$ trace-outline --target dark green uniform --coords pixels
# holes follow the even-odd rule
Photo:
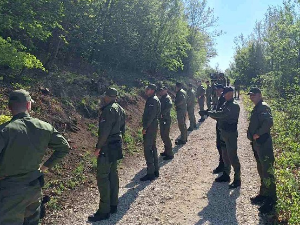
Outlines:
[[[265,197],[269,197],[275,201],[277,200],[276,193],[276,188],[274,174],[274,156],[272,143],[272,139],[270,135],[270,129],[273,125],[273,120],[270,107],[264,102],[260,101],[254,108],[251,113],[250,123],[247,134],[248,138],[252,143],[255,159],[256,159],[258,172],[261,180],[260,195]],[[260,138],[256,140],[253,140],[253,135],[256,134],[260,136]]]
[[[187,96],[186,92],[182,89],[180,89],[176,94],[175,103],[177,115],[177,119],[180,132],[181,132],[181,136],[179,140],[180,140],[183,142],[187,142],[187,131],[186,122],[187,104]]]
[[[211,112],[210,110],[209,115],[213,118],[218,119],[218,123],[220,131],[221,138],[225,143],[227,147],[223,146],[222,152],[222,156],[224,163],[224,172],[229,176],[231,169],[231,165],[233,166],[235,173],[234,178],[236,181],[240,180],[240,164],[239,159],[237,153],[237,140],[238,134],[237,127],[240,109],[239,105],[232,99],[229,101],[225,102],[223,106],[221,111]]]
[[[196,129],[196,120],[194,112],[195,110],[195,100],[196,96],[195,95],[195,91],[191,88],[192,89],[188,89],[187,94],[187,109],[190,122],[190,128],[194,129],[195,127]]]
[[[156,144],[156,140],[158,127],[158,118],[160,117],[161,105],[160,101],[156,95],[154,95],[150,97],[149,96],[146,102],[142,120],[143,124],[143,129],[146,130],[146,134],[143,136],[144,144],[144,154],[147,166],[147,174],[151,175],[155,174],[153,173],[159,171],[158,162],[158,156]]]
[[[234,83],[235,91],[235,98],[238,98],[239,100],[240,92],[240,88],[241,82],[238,78],[237,81],[236,79]]]
[[[97,160],[97,183],[100,196],[99,210],[96,212],[104,214],[110,213],[111,206],[117,206],[118,202],[119,185],[119,181],[117,167],[117,161],[123,157],[122,152],[122,136],[125,132],[125,111],[117,102],[112,102],[102,108],[102,113],[99,120],[99,124],[98,141],[96,147],[97,149],[101,149],[99,156]]]
[[[201,84],[199,87],[198,85],[197,92],[196,96],[198,101],[200,111],[204,111],[204,107],[205,95],[205,90],[203,86]],[[203,115],[202,117],[201,115],[201,119],[204,119]]]
[[[207,85],[206,93],[206,97],[207,109],[210,110],[211,110],[211,101],[212,91],[212,87],[209,85]]]
[[[55,151],[48,160],[43,164],[50,169],[63,158],[69,151],[69,145],[65,138],[57,132],[53,126],[45,122],[31,117],[26,113],[21,113],[14,116],[10,122],[0,125],[0,225],[13,225],[30,224],[34,225],[39,223],[41,198],[42,197],[41,190],[43,183],[43,175],[39,169],[43,157],[48,147]]]
[[[160,134],[164,144],[165,154],[168,156],[173,156],[174,154],[172,150],[172,145],[170,137],[171,118],[170,113],[172,106],[172,101],[171,97],[167,94],[160,98],[161,106],[161,114],[159,122],[160,122]]]
[[[226,81],[226,78],[223,76],[218,79],[218,84],[222,84],[225,88],[227,83]]]

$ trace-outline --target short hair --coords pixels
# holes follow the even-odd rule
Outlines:
[[[27,103],[29,102],[9,102],[8,105],[9,109],[15,111],[20,111],[18,112],[24,111],[24,113],[27,109]]]

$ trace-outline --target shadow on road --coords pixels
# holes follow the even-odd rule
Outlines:
[[[228,183],[215,183],[215,181],[207,194],[208,204],[201,212],[198,213],[201,219],[194,225],[201,225],[207,223],[215,225],[236,225],[238,224],[236,216],[236,200],[240,194],[240,189],[229,190]]]

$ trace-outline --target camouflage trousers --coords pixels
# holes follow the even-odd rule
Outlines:
[[[154,174],[155,171],[159,171],[158,160],[158,155],[157,151],[156,142],[158,126],[155,124],[156,125],[150,128],[149,130],[149,127],[145,135],[143,135],[144,153],[145,161],[146,159],[147,169],[147,174]]]
[[[177,111],[177,116],[178,126],[181,134],[180,139],[181,141],[186,142],[187,140],[187,134],[186,117],[186,111]]]
[[[100,199],[99,208],[97,212],[98,213],[110,213],[110,207],[113,206],[117,206],[118,202],[119,184],[119,180],[117,168],[117,161],[111,162],[107,159],[109,157],[98,157],[97,164],[97,182],[98,188],[100,195]]]
[[[194,129],[196,126],[196,120],[194,111],[194,109],[195,111],[194,106],[190,106],[187,108],[188,114],[188,115],[190,123],[190,127]]]
[[[270,136],[267,141],[261,145],[259,144],[254,141],[252,145],[253,150],[254,154],[257,164],[257,168],[261,181],[260,191],[260,195],[269,197],[276,202],[277,198],[276,191],[276,186],[274,174],[274,162],[275,160],[273,150],[272,142],[272,138]]]
[[[241,172],[239,159],[237,153],[237,138],[238,134],[236,130],[236,132],[230,132],[222,130],[221,131],[221,141],[225,142],[225,147],[224,145],[220,146],[222,147],[222,157],[224,164],[224,172],[229,175],[230,175],[231,169],[231,165],[234,169],[234,173],[235,171],[234,178],[236,180],[240,180],[241,178]]]
[[[164,152],[169,156],[173,156],[174,154],[172,150],[172,143],[170,138],[170,134],[171,120],[169,119],[167,120],[161,120],[160,123],[160,131],[161,139],[163,140],[164,146],[165,151]]]
[[[33,182],[29,185],[19,184],[15,183],[13,187],[9,182],[7,187],[7,181],[3,180],[0,183],[0,225],[38,225],[40,217],[40,211],[41,201],[42,195],[40,182],[37,180]]]

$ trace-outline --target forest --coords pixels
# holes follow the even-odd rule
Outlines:
[[[111,70],[133,71],[137,72],[144,71],[151,74],[177,72],[191,76],[199,74],[203,71],[208,60],[216,54],[214,47],[214,38],[221,33],[214,29],[217,19],[214,15],[212,9],[207,6],[207,1],[187,0],[146,1],[134,0],[83,0],[61,1],[55,0],[51,1],[45,0],[18,0],[14,1],[2,0],[0,4],[0,63],[2,74],[20,76],[30,69],[47,72],[54,72],[60,69],[70,67],[93,68],[98,71]],[[4,75],[4,79],[9,77]]]

